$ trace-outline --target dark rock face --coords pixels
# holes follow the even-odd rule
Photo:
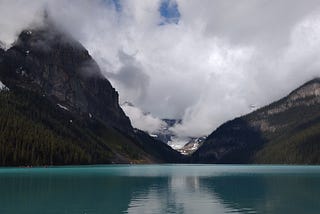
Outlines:
[[[259,149],[260,149],[264,142],[264,140],[261,135],[260,131],[250,126],[245,120],[239,118],[232,121],[230,121],[224,124],[211,134],[195,153],[192,154],[192,162],[209,163],[251,163],[253,154]]]
[[[130,122],[118,104],[118,94],[107,79],[103,77],[99,68],[86,49],[78,42],[74,40],[69,36],[58,31],[53,24],[48,24],[40,29],[32,29],[23,31],[13,46],[5,52],[1,50],[0,55],[2,59],[0,77],[9,87],[14,87],[18,85],[38,92],[52,100],[53,102],[65,107],[70,111],[88,117],[94,117],[101,120],[106,124],[119,130],[125,132],[130,132],[132,129]]]
[[[1,65],[4,59],[5,52],[0,46],[0,65]],[[1,71],[0,74],[1,76]]]

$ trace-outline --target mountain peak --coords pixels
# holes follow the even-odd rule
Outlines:
[[[128,118],[119,105],[119,97],[117,92],[103,75],[98,65],[83,46],[70,35],[59,28],[45,15],[43,25],[23,30],[11,48],[4,50],[0,49],[0,116],[0,124],[5,124],[0,131],[0,133],[7,133],[11,136],[0,134],[0,153],[5,154],[0,157],[1,165],[23,165],[27,162],[37,165],[50,164],[61,164],[106,163],[113,162],[120,163],[139,162],[148,163],[152,161],[159,162],[175,162],[182,159],[182,155],[168,146],[157,141],[141,131],[134,131]],[[13,135],[9,133],[19,133]]]
[[[73,113],[99,118],[107,124],[120,130],[132,130],[130,122],[120,107],[118,101],[118,94],[107,79],[103,76],[99,67],[84,47],[76,40],[56,27],[52,22],[46,21],[42,26],[31,29],[27,29],[21,32],[16,42],[4,54],[2,66],[0,73],[0,78],[9,88],[13,88],[17,86],[36,91],[49,98],[53,103],[62,105],[69,109]]]
[[[315,78],[307,82],[289,94],[289,98],[291,101],[300,99],[304,99],[308,97],[316,97],[320,96],[320,78]]]
[[[57,24],[55,20],[51,16],[47,9],[44,9],[43,14],[42,21],[32,26],[22,30],[13,46],[24,46],[30,48],[43,54],[50,52],[51,48],[60,47],[65,47],[70,49],[71,47],[76,51],[80,52],[84,52],[89,55],[88,51],[86,50],[84,46],[71,35],[68,31],[61,27],[61,25]]]
[[[314,78],[306,82],[299,87],[293,91],[292,92],[293,94],[296,90],[297,91],[301,89],[310,85],[316,84],[320,84],[320,77],[315,77],[317,78]]]

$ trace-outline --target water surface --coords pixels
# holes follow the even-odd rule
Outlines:
[[[0,168],[0,214],[28,213],[35,214],[94,214],[131,213],[135,214],[148,213],[274,213],[319,213],[320,207],[320,166],[266,166],[232,165],[112,165],[110,166],[89,166],[45,168]]]

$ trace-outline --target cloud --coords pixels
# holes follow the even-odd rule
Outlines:
[[[97,61],[102,70],[119,92],[121,101],[133,101],[138,108],[153,114],[155,118],[182,118],[183,122],[172,129],[181,137],[207,135],[224,122],[252,111],[251,105],[261,107],[285,95],[306,81],[320,74],[320,40],[320,19],[319,0],[280,0],[244,0],[239,3],[229,0],[213,0],[191,1],[179,0],[172,1],[164,0],[118,0],[115,6],[114,1],[92,0],[79,0],[75,1],[59,0],[2,0],[0,4],[0,40],[7,45],[14,40],[15,36],[23,27],[39,21],[40,9],[46,7],[56,23],[64,30],[68,32],[85,46]],[[147,121],[136,112],[130,118],[142,118],[140,126]],[[170,8],[166,11],[164,3]]]
[[[120,106],[122,107],[122,108],[126,114],[130,119],[133,126],[134,127],[144,131],[146,131],[150,134],[156,133],[158,131],[163,127],[166,126],[165,122],[164,122],[160,119],[153,116],[149,113],[142,112],[140,109],[132,105],[131,103],[126,102]]]
[[[0,25],[1,28],[0,33],[0,39],[4,44],[7,49],[10,45],[10,44],[14,42],[16,38],[21,31],[23,29],[33,24],[38,24],[41,22],[42,18],[44,2],[43,0],[32,0],[28,1],[24,0],[2,0],[0,3],[0,12],[1,16]]]
[[[114,81],[115,87],[119,89],[123,94],[121,97],[121,101],[126,102],[125,101],[129,100],[133,102],[140,102],[144,100],[147,94],[150,77],[143,71],[143,67],[135,60],[134,56],[129,55],[123,52],[124,51],[119,51],[119,59],[122,65],[115,73],[108,72],[106,73],[107,77]]]
[[[191,1],[177,0],[184,21],[192,25],[196,25],[200,22],[203,27],[204,34],[211,36],[217,36],[226,38],[235,43],[243,43],[247,44],[256,43],[256,45],[261,45],[260,42],[268,40],[268,46],[273,45],[280,45],[284,43],[286,44],[292,28],[298,22],[310,13],[314,11],[319,6],[319,2],[316,0],[299,1],[285,0],[280,1],[276,0],[260,0],[256,1],[246,0],[242,0],[241,3],[236,4],[231,0],[217,0],[213,1],[209,0],[203,0],[200,5],[198,1]]]

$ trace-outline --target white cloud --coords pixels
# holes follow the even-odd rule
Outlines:
[[[133,127],[137,128],[141,130],[146,131],[150,134],[156,133],[158,131],[163,127],[166,125],[162,120],[153,116],[149,113],[142,112],[140,109],[128,103],[125,103],[121,105],[122,108],[126,114],[130,119]]]
[[[41,20],[41,14],[43,14],[43,10],[44,2],[43,0],[32,0],[28,1],[24,0],[0,0],[0,29],[1,27],[0,34],[0,40],[4,43],[6,47],[9,47],[11,43],[13,43],[20,31],[31,24],[39,23]]]
[[[158,127],[159,118],[183,118],[183,123],[173,129],[179,136],[199,136],[208,134],[223,122],[251,111],[250,105],[263,106],[283,96],[304,82],[320,74],[320,40],[320,20],[319,1],[315,0],[298,1],[286,0],[281,1],[273,0],[244,0],[239,3],[229,0],[209,0],[195,1],[176,0],[181,16],[178,24],[159,25],[163,20],[159,12],[161,1],[137,0],[119,0],[122,7],[120,12],[102,0],[79,0],[75,1],[59,0],[3,0],[0,4],[0,40],[8,44],[13,41],[14,37],[23,27],[38,20],[39,10],[46,5],[54,20],[65,30],[81,41],[94,57],[112,83],[119,92],[121,101],[132,101],[139,108],[152,113],[155,120],[139,117],[140,113],[132,110],[131,118],[138,128],[151,121],[153,131]]]

